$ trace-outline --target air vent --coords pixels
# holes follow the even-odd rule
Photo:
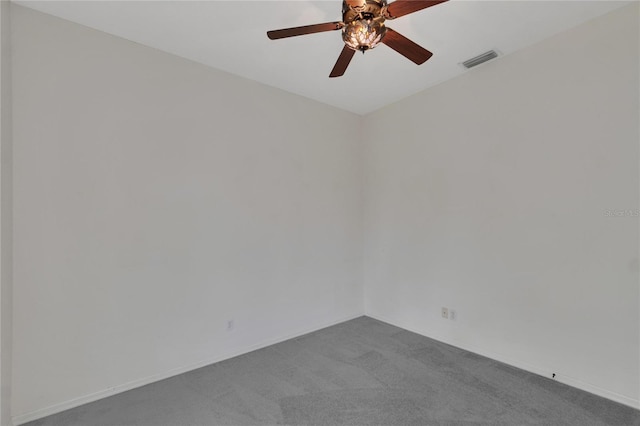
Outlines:
[[[474,67],[490,60],[498,57],[498,53],[493,50],[489,51],[468,60],[462,63],[463,66],[468,69]]]

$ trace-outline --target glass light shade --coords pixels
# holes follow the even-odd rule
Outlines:
[[[386,28],[383,23],[370,19],[354,20],[348,24],[343,29],[342,36],[346,45],[352,49],[362,51],[372,49],[378,45],[386,33]]]

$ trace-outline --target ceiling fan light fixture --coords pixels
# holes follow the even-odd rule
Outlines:
[[[363,52],[374,48],[381,42],[386,32],[386,28],[383,22],[373,19],[361,19],[350,22],[343,28],[342,35],[344,43],[350,48],[354,50]]]
[[[443,3],[449,0],[396,0],[389,4],[384,0],[342,0],[342,21],[328,22],[270,31],[267,32],[268,38],[272,40],[322,32],[341,30],[344,46],[329,76],[331,78],[343,76],[356,51],[364,52],[374,48],[381,42],[413,62],[420,66],[434,54],[390,28],[385,27],[385,20],[394,19]]]

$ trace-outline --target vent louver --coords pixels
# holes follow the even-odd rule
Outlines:
[[[463,66],[468,69],[474,67],[490,60],[498,57],[498,53],[493,50],[489,51],[468,60],[462,63]]]

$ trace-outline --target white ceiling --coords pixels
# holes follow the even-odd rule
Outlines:
[[[23,1],[16,3],[109,33],[312,99],[360,114],[365,114],[468,71],[458,64],[492,48],[506,55],[625,5],[632,1],[521,1],[453,0],[386,23],[391,27],[434,53],[434,57],[419,67],[383,45],[363,55],[357,53],[343,77],[332,79],[328,76],[343,46],[339,31],[315,34],[273,41],[266,39],[267,30],[341,20],[341,0],[253,1],[187,1],[183,0],[163,1]]]

